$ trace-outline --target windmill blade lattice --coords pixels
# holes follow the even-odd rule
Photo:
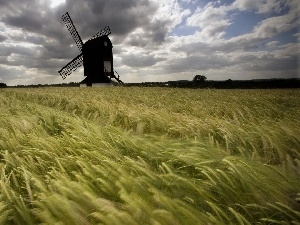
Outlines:
[[[111,27],[107,26],[105,27],[94,35],[93,37],[88,40],[90,40],[94,39],[98,37],[100,37],[104,35],[108,35],[111,34],[110,28]]]
[[[80,51],[81,52],[82,52],[83,44],[82,40],[77,31],[72,21],[70,16],[69,16],[68,12],[62,16],[62,20],[63,20],[67,28],[71,34],[71,35],[75,41],[75,42],[77,46]]]
[[[62,77],[64,79],[74,71],[78,68],[83,65],[83,55],[82,53],[76,57],[70,62],[59,71],[58,71]]]

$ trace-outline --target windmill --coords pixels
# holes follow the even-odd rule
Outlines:
[[[87,76],[84,80],[80,82],[80,86],[96,86],[111,85],[114,83],[123,83],[119,78],[117,71],[118,78],[114,74],[113,63],[112,44],[108,36],[111,32],[109,26],[107,26],[94,35],[94,36],[84,43],[81,38],[76,29],[68,12],[61,17],[74,40],[80,52],[81,53],[60,70],[58,71],[64,80],[68,76],[74,71],[78,68],[83,65],[84,67],[84,76]]]

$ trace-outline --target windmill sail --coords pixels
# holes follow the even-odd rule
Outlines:
[[[105,27],[94,35],[93,37],[88,40],[90,40],[100,37],[104,35],[108,35],[111,34],[110,28],[111,27],[107,26]]]
[[[68,12],[62,16],[62,20],[63,20],[67,28],[71,34],[73,38],[74,39],[77,46],[80,51],[81,52],[82,52],[83,44],[83,42],[76,29],[72,21],[70,16],[69,16]]]
[[[58,71],[62,77],[64,79],[74,71],[78,68],[83,65],[83,55],[82,53],[76,57],[70,62],[59,71]]]

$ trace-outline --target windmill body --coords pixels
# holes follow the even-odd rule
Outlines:
[[[83,57],[84,75],[86,78],[81,82],[86,84],[90,87],[92,83],[111,83],[110,77],[114,77],[113,64],[112,44],[107,35],[105,35],[94,39],[90,40],[86,42],[83,46]]]
[[[111,33],[109,27],[106,27],[99,32],[90,39],[87,42],[83,43],[81,38],[78,33],[68,13],[66,13],[62,18],[76,43],[81,53],[59,71],[59,72],[63,79],[64,79],[79,67],[82,65],[84,66],[84,76],[87,76],[84,80],[80,82],[80,86],[105,86],[112,85],[118,83],[123,83],[119,78],[115,76],[114,72],[113,63],[112,43],[108,36]]]

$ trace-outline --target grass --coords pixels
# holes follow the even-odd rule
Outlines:
[[[0,224],[183,224],[300,224],[300,161],[300,121],[300,90],[198,90],[184,89],[107,87],[109,88],[62,88],[4,89],[0,93]]]

